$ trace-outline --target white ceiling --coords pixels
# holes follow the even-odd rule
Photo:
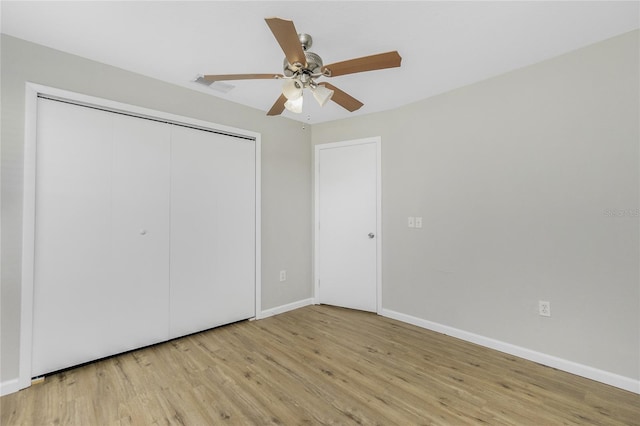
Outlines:
[[[284,56],[263,18],[275,16],[293,20],[298,31],[312,34],[314,41],[312,50],[322,56],[325,64],[397,49],[403,59],[401,68],[337,77],[329,81],[366,104],[358,111],[350,113],[331,101],[322,109],[306,93],[303,114],[284,112],[285,116],[305,122],[318,123],[394,108],[522,67],[640,27],[640,2],[586,1],[515,2],[393,1],[256,1],[136,1],[102,2],[94,1],[42,2],[8,1],[1,1],[1,31],[10,35],[253,107],[267,112],[279,95],[282,82],[277,80],[233,81],[234,88],[227,95],[191,81],[199,74],[248,73],[281,73]]]

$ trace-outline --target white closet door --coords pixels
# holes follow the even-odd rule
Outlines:
[[[113,340],[118,340],[123,351],[166,340],[168,336],[170,237],[170,129],[169,124],[114,114],[112,176],[112,263],[111,280],[113,307],[117,311],[116,319],[111,321],[111,328],[127,329],[125,333],[114,333]]]
[[[169,228],[169,133],[166,125],[54,101],[40,99],[38,103],[34,304],[32,362],[32,376],[38,375],[167,339]]]
[[[171,287],[170,334],[172,338],[235,321],[255,317],[255,142],[198,130],[175,126],[172,128],[171,215]]]

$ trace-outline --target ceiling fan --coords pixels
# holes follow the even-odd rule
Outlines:
[[[361,108],[364,104],[331,84],[324,82],[317,83],[316,79],[323,77],[335,77],[343,75],[388,68],[399,67],[402,59],[397,51],[388,52],[324,65],[320,56],[308,50],[312,44],[312,37],[307,34],[298,34],[292,21],[275,17],[264,19],[285,54],[283,74],[239,74],[205,75],[201,78],[208,82],[231,80],[262,79],[284,79],[283,92],[266,114],[272,116],[281,114],[285,108],[296,113],[302,113],[303,89],[308,88],[322,107],[329,99],[351,112]]]

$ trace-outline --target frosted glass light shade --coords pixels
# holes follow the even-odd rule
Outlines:
[[[296,99],[292,100],[291,99],[286,101],[284,105],[286,109],[294,113],[301,113],[302,111],[303,101],[303,97],[301,96]]]
[[[331,98],[334,93],[334,90],[329,89],[322,85],[318,85],[315,89],[312,89],[313,96],[320,105],[320,106],[324,106]]]
[[[284,82],[282,92],[285,97],[289,100],[295,100],[302,97],[303,91],[302,85],[297,80],[293,79],[289,79]]]

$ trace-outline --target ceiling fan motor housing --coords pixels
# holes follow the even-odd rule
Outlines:
[[[321,72],[321,69],[323,65],[323,62],[320,56],[313,52],[305,51],[304,53],[306,58],[307,66],[302,68],[297,68],[293,65],[288,62],[286,58],[284,60],[284,70],[283,72],[285,76],[290,77],[294,76],[297,73],[317,74]]]

